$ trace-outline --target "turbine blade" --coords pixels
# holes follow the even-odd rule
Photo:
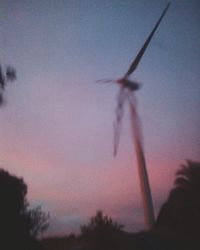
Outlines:
[[[140,144],[141,151],[143,151],[143,143],[142,128],[139,116],[137,110],[137,103],[135,95],[131,94],[133,95],[129,95],[129,102],[131,114],[131,122],[133,127],[134,133],[133,133],[135,140],[136,141],[139,146]]]
[[[122,121],[124,114],[124,103],[126,99],[126,89],[125,89],[122,87],[119,92],[117,100],[116,115],[116,120],[114,122],[114,150],[113,155],[116,156],[117,154],[118,147],[119,145],[120,137],[122,129]]]
[[[150,42],[153,36],[162,20],[166,13],[170,5],[170,1],[165,8],[162,14],[155,25],[153,29],[146,40],[143,46],[132,63],[129,68],[125,75],[124,74],[124,78],[127,78],[137,67],[142,57]]]
[[[95,82],[100,83],[111,83],[115,82],[115,80],[103,79],[102,80],[98,80]]]

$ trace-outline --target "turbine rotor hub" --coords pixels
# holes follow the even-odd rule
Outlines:
[[[121,78],[117,80],[116,81],[116,82],[124,87],[130,89],[128,90],[134,91],[138,90],[140,88],[140,84],[138,82],[129,80],[130,79],[125,78]]]

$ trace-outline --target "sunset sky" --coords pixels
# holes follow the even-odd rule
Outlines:
[[[113,122],[115,118],[116,97],[119,86],[94,83],[97,79],[121,77],[126,71],[166,5],[166,0],[55,0],[32,1],[20,0],[0,0],[0,60],[2,65],[12,64],[17,70],[17,81],[8,85],[5,94],[6,104],[0,108],[0,166],[11,173],[24,178],[28,186],[28,199],[32,206],[42,205],[43,209],[50,212],[51,218],[48,234],[61,234],[79,231],[79,226],[88,222],[88,219],[100,209],[124,225],[126,230],[136,231],[144,228],[142,206],[134,147],[132,141],[129,111],[126,107],[122,134],[117,157],[113,159]],[[163,20],[132,79],[142,82],[142,87],[137,93],[138,107],[142,123],[146,158],[155,209],[156,213],[165,200],[173,183],[176,170],[188,159],[200,161],[200,81],[200,0],[178,0],[172,2],[170,9]]]

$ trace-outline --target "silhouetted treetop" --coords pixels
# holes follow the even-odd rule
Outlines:
[[[15,80],[16,80],[16,73],[15,69],[11,66],[10,65],[6,66],[5,70],[3,69],[1,65],[0,66],[0,106],[4,104],[4,101],[3,92],[5,89],[7,82],[11,82]]]
[[[173,232],[183,238],[196,238],[200,237],[199,224],[200,226],[200,163],[192,161],[187,161],[187,164],[181,166],[181,168],[177,171],[176,175],[176,179],[174,183],[174,187],[171,191],[167,200],[162,207],[159,213],[156,223],[156,228],[163,228],[168,229],[168,232]]]
[[[102,211],[97,211],[96,215],[93,218],[92,216],[88,225],[81,226],[81,236],[83,239],[85,244],[85,248],[83,249],[94,249],[92,250],[99,249],[116,249],[116,236],[118,236],[123,232],[122,230],[123,226],[112,220],[113,219],[109,217],[105,215],[104,215]]]
[[[0,67],[0,85],[1,89],[5,89],[6,83],[10,81],[11,82],[15,80],[16,80],[16,73],[15,69],[11,66],[6,66],[5,72],[4,70],[3,70],[1,66]]]
[[[96,215],[93,217],[91,217],[89,224],[84,226],[81,226],[81,230],[82,234],[89,234],[97,232],[101,233],[102,232],[117,232],[122,231],[123,227],[123,226],[112,220],[113,219],[105,215],[104,216],[102,211],[97,211]]]
[[[0,198],[1,202],[0,211],[0,216],[5,214],[3,213],[5,212],[7,213],[12,211],[12,214],[17,214],[21,213],[25,206],[26,201],[25,197],[27,193],[27,187],[23,180],[23,179],[12,176],[6,171],[4,170],[0,170]]]
[[[28,217],[29,215],[30,221],[30,233],[32,237],[37,238],[39,236],[48,229],[49,225],[49,213],[45,213],[42,209],[41,206],[39,206],[33,209],[28,209],[27,212]]]
[[[6,170],[0,169],[0,249],[10,250],[14,247],[21,250],[32,249],[32,245],[36,246],[36,237],[45,230],[48,226],[48,215],[42,211],[40,207],[34,208],[36,209],[31,209],[28,202],[26,198],[27,192],[27,186],[23,180],[23,179],[9,174]]]
[[[182,168],[176,172],[177,177],[175,181],[175,188],[180,188],[180,189],[193,191],[197,189],[200,190],[200,163],[191,161],[187,161],[187,165],[182,165]]]

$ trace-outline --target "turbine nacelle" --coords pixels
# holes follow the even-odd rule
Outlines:
[[[134,91],[138,90],[141,86],[141,84],[135,81],[132,81],[126,78],[121,78],[117,80],[116,79],[116,83],[120,84],[121,86],[130,90],[130,91]]]
[[[116,80],[99,80],[96,82],[105,83],[116,83],[120,85],[122,85],[120,86],[128,89],[131,91],[135,91],[138,90],[141,86],[141,84],[135,81],[132,81],[126,78],[120,78]]]

